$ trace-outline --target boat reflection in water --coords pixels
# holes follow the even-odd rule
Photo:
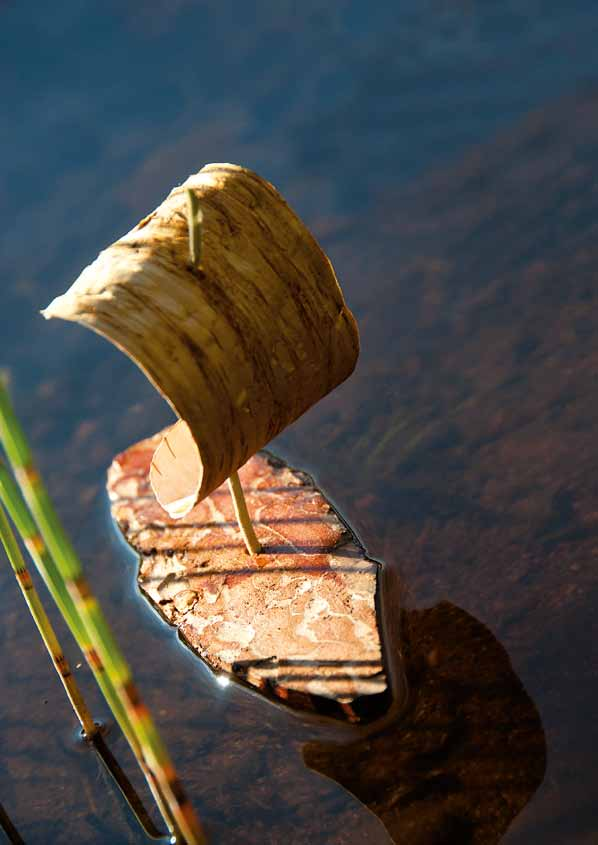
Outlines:
[[[387,616],[400,629],[386,646],[402,666],[409,690],[405,702],[394,717],[364,730],[356,740],[347,743],[311,742],[304,746],[304,760],[309,767],[339,782],[380,818],[394,841],[411,845],[442,845],[450,843],[483,845],[496,844],[542,783],[546,764],[545,737],[538,711],[515,673],[506,652],[489,630],[471,615],[445,600],[428,609],[398,610],[386,596]]]

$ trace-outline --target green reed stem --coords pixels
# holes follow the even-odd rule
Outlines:
[[[143,830],[153,839],[161,838],[160,831],[156,828],[130,783],[106,745],[91,715],[73,675],[71,669],[27,569],[15,537],[7,518],[4,507],[0,504],[0,542],[4,548],[26,602],[73,708],[81,724],[85,738],[91,741],[94,748],[106,769],[115,782],[128,805]],[[6,469],[0,460],[0,472],[9,475]],[[34,524],[24,504],[23,504],[24,512]],[[35,541],[34,534],[29,535]]]
[[[206,840],[197,816],[185,795],[172,763],[151,716],[143,702],[133,680],[129,667],[112,634],[98,602],[84,576],[79,559],[61,524],[42,480],[34,465],[32,455],[24,433],[15,415],[5,386],[0,381],[0,438],[23,494],[50,554],[56,565],[57,573],[68,591],[95,653],[91,659],[98,657],[126,713],[134,742],[130,744],[135,754],[139,749],[154,782],[152,790],[156,797],[156,785],[161,796],[169,811],[165,818],[175,833],[180,833],[189,845],[202,845]]]
[[[142,751],[132,727],[124,705],[92,644],[78,610],[25,502],[17,484],[0,458],[0,499],[17,529],[37,569],[60,612],[82,652],[114,717],[130,745],[163,816],[168,822],[169,829],[173,831],[174,827],[167,807],[162,797],[153,775],[147,767]]]
[[[97,729],[83,698],[54,630],[47,615],[27,569],[21,552],[11,528],[3,507],[0,505],[0,539],[29,609],[64,688],[86,736],[91,737]]]

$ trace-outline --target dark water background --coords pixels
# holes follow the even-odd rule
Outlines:
[[[243,162],[274,182],[317,234],[330,255],[362,329],[363,353],[355,376],[280,438],[272,448],[312,473],[358,531],[368,549],[400,575],[403,604],[427,608],[446,598],[481,621],[503,645],[542,719],[549,754],[544,782],[504,836],[505,843],[598,844],[598,720],[598,436],[598,8],[588,0],[336,2],[84,2],[0,4],[0,146],[1,364],[10,370],[15,400],[62,514],[214,842],[331,843],[390,842],[380,819],[338,785],[307,768],[301,756],[305,741],[335,736],[239,688],[217,688],[210,675],[147,608],[135,589],[135,561],[111,528],[103,486],[111,455],[168,422],[169,412],[135,368],[109,345],[77,326],[44,322],[37,314],[98,252],[159,203],[171,186],[208,161]],[[0,574],[0,799],[29,843],[140,843],[143,839],[92,756],[73,742],[71,716],[6,568]],[[99,716],[108,717],[84,668],[79,674]],[[124,744],[113,733],[111,743],[135,778]]]

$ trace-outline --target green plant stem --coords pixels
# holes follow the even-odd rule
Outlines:
[[[73,675],[71,669],[29,574],[22,555],[5,513],[4,508],[0,505],[0,539],[12,568],[21,591],[40,634],[73,708],[87,737],[92,737],[97,729]]]
[[[0,499],[8,512],[49,592],[81,651],[117,723],[128,741],[147,780],[153,795],[164,816],[169,816],[164,811],[164,803],[159,793],[156,794],[155,780],[147,768],[141,749],[130,723],[126,710],[112,683],[99,656],[92,645],[78,610],[70,595],[54,561],[43,540],[15,481],[0,458]]]
[[[64,581],[45,543],[13,477],[0,458],[0,499],[17,529],[39,573],[86,660],[114,717],[126,738],[145,776],[153,796],[172,833],[176,828],[153,775],[146,764],[141,747],[133,730],[125,707],[89,637],[76,605],[68,591]]]
[[[77,555],[59,520],[41,477],[34,467],[32,456],[24,433],[14,413],[5,386],[0,383],[0,437],[22,492],[57,569],[76,607],[93,649],[103,665],[116,693],[121,699],[136,741],[132,748],[138,747],[152,777],[160,793],[170,812],[166,819],[170,826],[175,823],[175,834],[180,834],[189,845],[200,845],[206,841],[202,828],[176,774],[174,767],[148,710],[145,706],[135,685],[128,665],[110,630],[102,611],[85,578]]]

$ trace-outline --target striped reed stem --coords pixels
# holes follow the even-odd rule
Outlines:
[[[166,819],[170,826],[174,823],[176,834],[180,833],[188,845],[201,845],[207,841],[198,819],[185,793],[151,716],[135,685],[128,665],[110,630],[102,611],[86,580],[78,557],[60,522],[44,484],[34,465],[32,455],[24,433],[13,410],[5,385],[0,381],[0,438],[22,492],[49,552],[78,612],[95,654],[99,657],[116,693],[120,697],[138,747],[162,798],[170,811]]]
[[[96,732],[96,727],[73,675],[70,667],[32,580],[3,507],[0,504],[0,539],[28,607],[73,708],[80,722],[85,735],[91,737]]]
[[[0,499],[17,529],[37,569],[60,612],[82,652],[114,717],[130,745],[163,816],[172,832],[175,828],[154,777],[147,766],[123,703],[116,691],[108,674],[100,658],[92,644],[78,610],[45,543],[13,477],[0,458]]]

